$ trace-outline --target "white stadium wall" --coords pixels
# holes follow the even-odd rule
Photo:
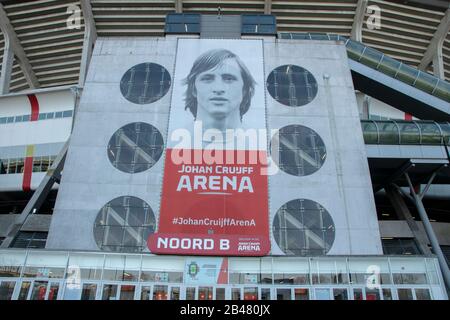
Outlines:
[[[177,254],[224,255],[370,255],[382,254],[379,230],[357,104],[344,44],[333,42],[259,39],[237,40],[180,39],[169,37],[148,39],[130,38],[97,40],[76,119],[47,241],[47,248],[117,251],[136,251]],[[214,178],[205,174],[209,182],[196,191],[188,188],[182,194],[172,182],[182,178],[171,162],[171,145],[168,141],[175,129],[183,127],[183,118],[193,120],[192,114],[184,109],[184,86],[181,80],[186,77],[194,60],[209,50],[225,48],[236,53],[255,80],[254,93],[247,113],[242,116],[242,126],[265,130],[267,141],[255,150],[273,156],[272,168],[280,168],[276,173],[265,176],[248,174],[254,194],[241,195],[242,190],[216,189]],[[197,224],[206,221],[240,221],[237,212],[244,214],[242,220],[257,224],[243,227],[222,226],[200,227],[175,226],[175,220]],[[152,140],[145,154],[137,152],[139,136],[148,133]],[[146,216],[142,225],[130,225],[131,210],[137,208]],[[215,247],[211,251],[204,246],[208,238],[212,241],[227,241],[227,249]],[[164,236],[171,237],[182,246],[162,250]],[[203,246],[183,248],[183,239],[200,239]],[[217,171],[217,164],[201,163],[196,170]],[[131,167],[118,152],[134,152]],[[133,96],[134,86],[140,86],[141,96]],[[297,239],[289,232],[292,228],[303,238]],[[154,99],[147,99],[149,90],[158,96]],[[211,212],[205,211],[204,203],[211,203]],[[253,148],[245,147],[241,152],[250,152]],[[211,73],[221,70],[220,63]],[[280,140],[280,152],[274,148]],[[199,90],[192,95],[198,100]],[[157,72],[156,87],[155,80],[151,78]],[[260,169],[262,164],[258,163],[254,168]]]

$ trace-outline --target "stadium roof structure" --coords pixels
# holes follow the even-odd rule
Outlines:
[[[134,36],[164,36],[165,18],[168,13],[177,12],[212,14],[217,14],[220,6],[220,14],[273,14],[277,18],[277,32],[290,32],[331,33],[351,37],[396,59],[414,67],[436,74],[437,70],[433,70],[433,59],[440,58],[440,77],[450,81],[450,5],[448,0],[415,0],[405,1],[365,0],[324,0],[302,1],[251,0],[227,1],[183,0],[28,0],[24,1],[3,1],[0,5],[0,24],[2,33],[0,37],[0,62],[5,54],[15,55],[9,92],[15,92],[29,89],[50,87],[83,83],[93,42],[96,37]],[[371,11],[366,9],[375,5],[381,9],[380,29],[373,29],[365,23]],[[72,24],[78,13],[80,25]]]

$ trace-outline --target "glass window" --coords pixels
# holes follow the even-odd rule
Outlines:
[[[367,144],[377,144],[378,142],[378,132],[376,124],[372,121],[361,121],[361,124],[363,132],[364,142]]]
[[[258,288],[256,287],[244,287],[244,300],[258,300]]]
[[[307,70],[299,66],[293,65],[283,65],[272,70],[267,79],[267,84],[266,82],[267,89],[272,98],[284,105],[292,107],[296,107],[305,105],[311,102],[316,97],[318,89],[318,85],[316,80],[312,74]]]
[[[31,171],[36,172],[41,172],[41,157],[34,157],[33,160],[33,170]]]
[[[420,127],[422,138],[422,144],[441,144],[442,142],[442,136],[440,131],[436,123],[432,122],[428,122],[422,121],[423,122],[418,122],[419,127]]]
[[[343,288],[334,288],[333,291],[334,300],[348,300],[348,296],[347,289]]]
[[[38,120],[45,120],[46,118],[46,113],[40,113],[38,117]]]
[[[48,300],[57,300],[58,296],[59,288],[59,283],[51,283],[48,295]]]
[[[413,300],[412,289],[397,289],[398,295],[399,300]]]
[[[383,299],[386,300],[392,300],[392,294],[391,289],[385,288],[383,288],[382,291],[383,295]]]
[[[13,123],[14,122],[14,118],[15,118],[13,115],[12,117],[8,117],[7,119],[7,123]]]
[[[419,145],[420,143],[420,134],[419,129],[416,123],[414,122],[397,122],[398,127],[399,126],[401,138],[401,144],[414,144]]]
[[[19,293],[18,300],[27,300],[28,294],[31,286],[31,282],[27,281],[23,281],[21,285],[21,288]]]
[[[359,61],[364,64],[372,68],[376,69],[378,66],[382,56],[382,54],[380,51],[373,49],[369,47],[366,47]]]
[[[134,300],[135,286],[133,285],[121,285],[120,298],[120,300]]]
[[[295,288],[294,291],[294,299],[297,300],[309,300],[309,290],[305,288]]]
[[[95,300],[97,288],[97,285],[95,284],[90,284],[87,283],[83,284],[83,285],[81,297],[81,300]]]
[[[382,144],[398,144],[400,143],[399,138],[399,131],[396,124],[392,121],[378,121],[377,124],[379,128],[379,143]]]
[[[63,116],[63,112],[56,112],[55,114],[55,118],[62,118]]]
[[[450,102],[450,85],[448,82],[444,81],[439,81],[437,87],[435,88],[434,95],[446,101]]]
[[[325,255],[331,248],[333,244],[335,236],[335,228],[334,223],[329,213],[319,204],[313,201],[305,199],[296,199],[284,204],[277,212],[273,224],[273,234],[276,241],[281,250],[289,255],[299,255],[303,256],[320,255]]]
[[[271,300],[271,292],[270,288],[262,288],[261,291],[261,300]]]
[[[114,285],[108,284],[110,285],[104,285],[103,287],[102,300],[115,300],[117,299],[117,295],[118,285]]]
[[[143,286],[141,289],[141,300],[151,300],[151,287],[149,286]]]
[[[212,300],[213,298],[213,287],[199,287],[199,295],[198,299],[201,300]]]
[[[31,119],[30,115],[24,115],[23,117],[23,121],[30,121],[30,117]]]
[[[291,289],[285,289],[277,288],[276,290],[277,300],[291,300]]]
[[[171,85],[171,78],[169,72],[161,65],[153,63],[141,63],[130,68],[123,76],[120,83],[120,90],[125,99],[136,104],[148,104],[156,101],[162,98],[168,91]]]
[[[159,160],[163,152],[164,147],[164,143],[162,135],[156,128],[149,124],[140,122],[136,122],[124,126],[114,133],[109,142],[107,151],[108,157],[112,165],[121,171],[128,173],[138,173],[149,169]]]
[[[170,299],[173,300],[180,300],[180,287],[171,287],[171,294]]]
[[[326,159],[326,147],[321,137],[314,131],[307,127],[299,125],[289,125],[280,129],[274,136],[271,141],[270,151],[274,160],[282,171],[291,175],[298,176],[305,176],[313,174],[321,168]]]
[[[186,300],[196,300],[196,288],[194,287],[187,287],[186,290]]]
[[[421,90],[431,94],[433,91],[437,83],[439,78],[434,76],[433,75],[426,72],[420,72],[419,75],[418,79],[416,80],[415,87]]]
[[[416,80],[419,71],[416,69],[409,66],[405,64],[401,64],[401,65],[396,77],[399,80],[408,84],[413,85]]]
[[[372,289],[366,288],[366,300],[380,300],[380,294],[378,289]]]
[[[115,198],[106,204],[100,211],[97,216],[94,226],[94,236],[97,244],[100,249],[106,251],[131,252],[142,252],[147,246],[147,239],[150,234],[154,232],[155,228],[155,218],[152,210],[148,204],[139,198],[128,196]]]
[[[416,299],[419,300],[431,300],[431,298],[430,291],[427,289],[415,289]]]
[[[15,281],[2,281],[0,285],[0,300],[11,300],[12,298],[13,293],[15,285]]]
[[[417,244],[413,238],[396,238],[392,239],[382,239],[383,253],[387,255],[420,255],[421,252]]]
[[[241,289],[239,288],[232,288],[232,300],[241,300]]]
[[[382,61],[382,62],[379,67],[378,70],[390,76],[394,77],[397,73],[401,64],[400,62],[396,60],[385,55],[384,54]]]
[[[48,232],[30,232],[20,231],[16,237],[12,242],[11,247],[16,248],[45,248],[46,241]]]
[[[72,112],[73,114],[72,110],[67,110],[63,112],[63,117],[72,117]]]
[[[218,300],[225,300],[225,288],[216,288],[216,295],[215,299]]]
[[[55,117],[55,113],[53,112],[48,113],[46,115],[46,119],[53,119]]]
[[[30,300],[45,300],[45,297],[47,289],[48,282],[46,281],[35,281],[33,285],[33,287]]]
[[[167,300],[168,298],[168,286],[166,285],[155,285],[153,291],[153,300]]]
[[[20,116],[16,116],[15,119],[16,124],[18,122],[22,122],[23,120],[23,118],[21,114]]]
[[[318,300],[331,300],[330,294],[330,290],[328,289],[322,289],[316,288],[315,291],[315,299]]]
[[[0,124],[5,124],[7,121],[7,117],[0,117]]]
[[[360,288],[354,288],[353,291],[353,299],[356,300],[364,300],[363,293],[362,289]]]

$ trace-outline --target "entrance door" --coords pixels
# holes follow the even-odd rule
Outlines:
[[[244,287],[243,290],[243,300],[258,300],[258,287],[254,286],[256,287]]]
[[[211,286],[199,286],[198,289],[198,300],[213,300],[213,287]]]
[[[276,300],[292,300],[292,292],[291,288],[276,288]]]
[[[260,288],[260,300],[272,300],[272,296],[271,291],[272,291],[270,287],[264,287]]]
[[[16,283],[16,281],[10,281],[2,280],[4,281],[0,281],[0,300],[12,300],[13,298],[14,290]]]
[[[31,281],[22,281],[18,299],[23,300],[27,299],[30,300],[58,300],[59,296],[61,285],[60,281],[48,280],[35,280]]]

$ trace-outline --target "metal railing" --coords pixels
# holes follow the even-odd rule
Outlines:
[[[410,66],[394,59],[375,49],[369,47],[360,42],[355,41],[343,36],[335,34],[299,33],[280,33],[280,39],[286,39],[309,40],[339,40],[344,41],[347,49],[348,58],[361,63],[369,67],[418,89],[450,103],[450,83],[443,80],[433,75]]]

